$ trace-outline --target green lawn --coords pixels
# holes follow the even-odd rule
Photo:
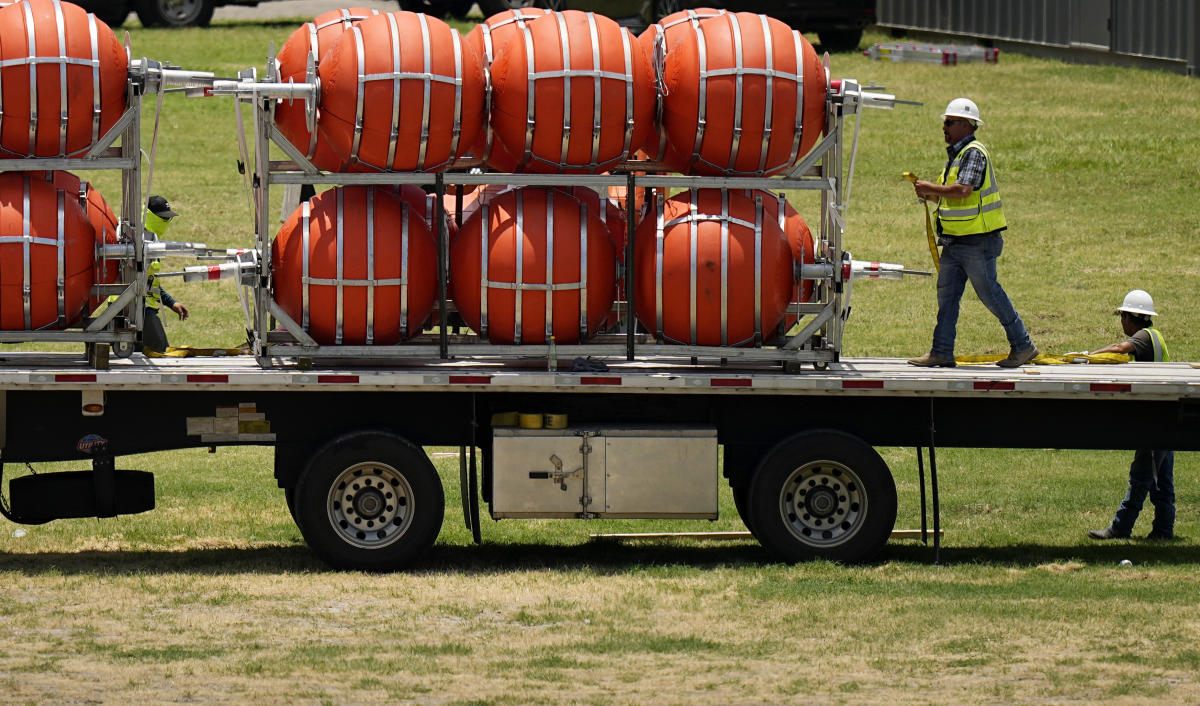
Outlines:
[[[22,527],[0,522],[0,575],[9,592],[0,609],[0,675],[8,702],[514,703],[1085,702],[1199,702],[1200,502],[1195,454],[1177,455],[1178,541],[1091,543],[1082,532],[1106,524],[1122,492],[1130,452],[946,449],[938,454],[945,539],[940,565],[919,542],[895,541],[873,566],[777,565],[752,541],[613,544],[589,541],[591,531],[741,530],[726,488],[716,523],[512,521],[483,523],[484,546],[474,547],[458,513],[457,458],[436,457],[447,486],[447,520],[432,557],[414,571],[388,576],[330,572],[305,549],[272,479],[269,449],[228,448],[211,455],[199,450],[122,459],[120,467],[156,470],[158,509],[143,515]],[[1150,290],[1175,359],[1197,360],[1195,186],[1200,168],[1200,94],[1194,79],[1138,70],[1076,66],[1006,54],[998,65],[938,66],[878,63],[843,53],[832,58],[833,76],[852,76],[926,105],[866,114],[845,242],[860,257],[927,267],[922,211],[901,171],[932,175],[943,163],[939,115],[948,99],[965,94],[979,102],[1011,226],[1000,276],[1041,348],[1055,352],[1098,346],[1120,336],[1112,309],[1130,287]],[[154,188],[184,214],[170,237],[224,247],[251,244],[252,221],[240,176],[231,101],[166,98]],[[926,350],[935,312],[932,281],[860,282],[846,339],[846,354],[907,356]],[[133,53],[225,75],[264,62],[269,42],[280,47],[294,23],[220,25],[207,30],[132,30]],[[244,336],[232,286],[175,286],[195,318],[169,327],[173,343],[229,346]],[[970,293],[960,323],[960,353],[1003,352],[1003,332]],[[899,484],[901,529],[920,526],[913,450],[881,449]],[[105,194],[120,193],[115,183],[96,179]],[[796,207],[815,221],[807,195]]]

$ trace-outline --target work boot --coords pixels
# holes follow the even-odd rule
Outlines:
[[[1099,530],[1088,530],[1087,535],[1089,538],[1098,540],[1121,539],[1128,538],[1129,534],[1118,534],[1110,526]]]
[[[1146,537],[1147,540],[1173,540],[1174,536],[1173,533],[1169,533],[1155,529],[1150,532]]]
[[[1011,351],[1007,357],[998,361],[996,365],[1005,368],[1015,368],[1023,365],[1037,356],[1039,352],[1034,346],[1030,346],[1029,348],[1023,351]]]
[[[931,352],[917,358],[907,359],[909,364],[920,367],[943,367],[952,368],[957,365],[953,357],[945,357],[937,356]]]

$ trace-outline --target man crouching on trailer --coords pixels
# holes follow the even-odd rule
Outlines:
[[[177,314],[181,320],[187,320],[190,311],[183,303],[176,300],[162,287],[158,274],[161,270],[161,261],[155,260],[147,266],[148,289],[145,299],[143,337],[136,350],[151,350],[161,353],[165,352],[169,346],[164,326],[159,316],[159,309],[163,303]],[[148,198],[144,237],[147,242],[163,239],[172,219],[178,216],[164,197],[157,195]]]

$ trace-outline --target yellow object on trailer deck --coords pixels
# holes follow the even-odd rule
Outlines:
[[[925,199],[920,199],[925,209],[925,223],[927,240],[935,270],[940,272],[940,259],[937,247],[937,240],[932,225],[928,207],[928,203]],[[905,171],[903,175],[904,178],[915,184],[918,178],[914,173]]]

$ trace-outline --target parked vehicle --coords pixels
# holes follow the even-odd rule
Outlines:
[[[572,9],[598,12],[617,19],[635,19],[648,24],[676,12],[694,7],[711,7],[737,12],[765,12],[801,31],[817,33],[823,48],[833,52],[857,49],[864,29],[876,21],[876,0],[785,0],[767,5],[753,0],[478,0],[479,9],[486,16],[514,8],[534,6],[557,10]],[[429,15],[462,17],[471,10],[472,0],[398,0],[402,9],[424,12]]]

